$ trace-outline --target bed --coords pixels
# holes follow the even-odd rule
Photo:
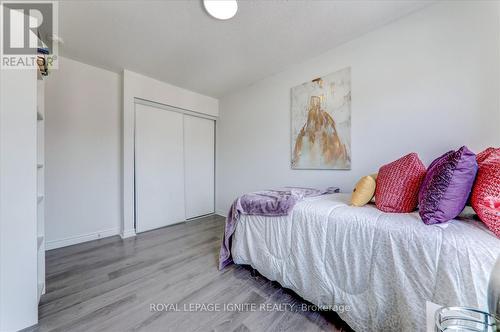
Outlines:
[[[406,214],[391,214],[382,212],[371,204],[360,208],[349,206],[350,194],[331,194],[305,199],[297,203],[288,216],[276,217],[241,215],[236,227],[231,246],[232,257],[236,264],[249,264],[267,278],[277,281],[284,287],[294,291],[307,301],[326,309],[345,308],[337,312],[344,321],[356,331],[425,331],[425,316],[426,300],[442,305],[456,305],[487,309],[487,287],[490,274],[496,259],[500,253],[500,241],[480,222],[467,215],[462,215],[456,220],[440,226],[427,226],[421,220],[417,212]]]

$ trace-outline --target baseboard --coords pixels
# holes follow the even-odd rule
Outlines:
[[[135,229],[130,229],[128,230],[124,230],[124,231],[120,233],[121,238],[123,239],[135,236],[136,234]]]
[[[112,228],[114,229],[103,230],[96,232],[86,234],[57,240],[46,241],[45,246],[46,250],[49,250],[63,247],[85,242],[116,235],[120,234],[120,228]]]
[[[217,210],[216,209],[215,214],[221,216],[225,218],[227,217],[227,213],[222,210]]]

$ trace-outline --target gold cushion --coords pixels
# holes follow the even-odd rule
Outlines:
[[[371,174],[373,175],[363,177],[359,180],[354,189],[352,195],[351,200],[351,204],[358,207],[363,206],[372,200],[373,196],[374,197],[376,185],[376,180],[377,174]]]

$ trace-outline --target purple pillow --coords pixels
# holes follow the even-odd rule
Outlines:
[[[459,215],[465,206],[471,190],[478,168],[475,154],[464,146],[456,151],[450,151],[433,161],[429,167],[419,192],[419,213],[424,223],[429,225],[448,221]]]

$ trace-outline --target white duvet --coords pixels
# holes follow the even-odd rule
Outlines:
[[[281,217],[267,217],[242,215],[237,224],[232,245],[232,253],[235,264],[249,264],[270,280],[276,280],[284,287],[291,289],[305,299],[316,305],[329,307],[343,305],[350,310],[338,313],[355,331],[425,331],[425,316],[426,300],[443,305],[469,306],[487,310],[487,287],[490,274],[496,259],[500,252],[500,241],[480,222],[465,218],[453,221],[442,227],[424,225],[417,212],[406,214],[383,213],[371,204],[360,208],[349,206],[350,194],[332,194],[306,199],[297,204],[289,216]]]

